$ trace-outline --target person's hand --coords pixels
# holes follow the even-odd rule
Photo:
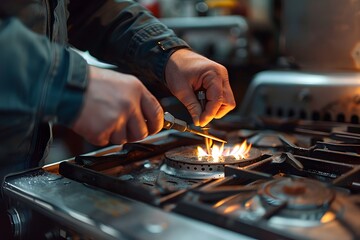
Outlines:
[[[196,126],[204,126],[214,118],[218,119],[222,117],[234,108],[236,104],[234,98],[230,85],[227,71],[225,67],[202,56],[188,49],[180,49],[172,54],[166,67],[165,74],[166,81],[169,89],[175,97],[176,97],[185,105],[192,117],[193,121]],[[202,111],[201,106],[194,92],[201,89],[204,89],[206,93],[206,103],[205,110]]]
[[[83,137],[89,142],[95,145],[105,145],[109,143],[120,144],[140,140],[151,134],[153,134],[161,130],[163,126],[163,109],[157,100],[136,77],[127,74],[123,74],[113,71],[90,66],[89,73],[89,82],[87,91],[84,98],[84,104],[79,116],[76,120],[72,128],[77,133]]]

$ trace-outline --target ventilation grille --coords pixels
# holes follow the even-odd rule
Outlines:
[[[347,116],[346,114],[339,112],[340,113],[335,113],[315,111],[307,111],[303,109],[289,108],[278,107],[272,106],[267,106],[264,111],[264,115],[269,117],[286,118],[294,118],[304,120],[320,121],[335,122],[345,123],[360,124],[360,115],[351,115]]]

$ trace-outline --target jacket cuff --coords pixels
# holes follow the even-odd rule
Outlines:
[[[126,57],[126,59],[132,59],[133,63],[132,68],[132,73],[136,75],[147,85],[152,85],[158,83],[165,84],[165,67],[172,53],[176,50],[182,48],[190,48],[190,46],[183,40],[175,35],[174,32],[163,25],[156,22],[147,25],[133,35],[128,46]],[[121,58],[120,63],[121,64]]]
[[[82,105],[85,91],[88,83],[87,78],[88,66],[86,60],[82,58],[79,54],[72,50],[60,47],[61,48],[55,48],[55,55],[54,53],[55,62],[58,62],[57,67],[53,70],[54,76],[53,81],[49,89],[47,99],[49,99],[45,106],[45,120],[55,122],[63,125],[70,126],[76,118],[80,112]]]
[[[190,46],[183,40],[179,38],[175,37],[174,38],[170,38],[162,41],[158,41],[157,44],[159,48],[161,53],[158,61],[155,62],[156,66],[155,67],[155,73],[157,77],[162,83],[166,85],[165,75],[165,71],[168,60],[169,61],[170,57],[173,53],[179,49],[181,49],[185,48],[190,49]]]
[[[59,104],[58,112],[59,116],[59,123],[69,126],[71,126],[80,113],[83,105],[83,100],[85,91],[88,84],[88,66],[86,60],[77,53],[71,50],[70,51],[70,68],[69,66],[70,73],[68,76],[65,88],[61,100]]]

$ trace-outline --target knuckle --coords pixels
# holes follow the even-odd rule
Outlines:
[[[196,110],[197,106],[197,104],[193,102],[191,102],[187,104],[186,105],[185,107],[191,112]]]
[[[142,91],[143,87],[143,84],[138,79],[134,77],[134,80],[133,78],[131,82],[130,80],[131,84],[132,90],[138,92]]]
[[[218,94],[216,98],[217,102],[222,103],[224,102],[224,96],[221,94],[219,94],[219,96]]]
[[[110,108],[107,114],[107,116],[110,122],[116,122],[123,114],[123,116],[130,112],[133,108],[134,107],[133,100],[130,98],[119,97],[116,102],[112,105],[112,108]]]
[[[147,134],[151,135],[156,133],[160,131],[163,127],[163,123],[164,115],[163,110],[160,105],[161,104],[159,104],[155,106],[153,111],[152,112],[152,116],[154,116],[153,118],[148,120],[147,122],[147,126],[149,133]]]
[[[158,120],[159,120],[163,119],[164,115],[163,109],[162,108],[160,104],[157,104],[155,107],[155,114]]]

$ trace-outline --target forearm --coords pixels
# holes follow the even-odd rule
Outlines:
[[[82,102],[83,92],[86,86],[86,62],[77,54],[56,44],[50,42],[46,37],[35,34],[22,25],[16,18],[9,18],[0,21],[0,45],[2,49],[0,53],[0,110],[2,114],[2,118],[7,116],[32,118],[36,122],[56,121],[68,125],[74,120],[80,109]]]

